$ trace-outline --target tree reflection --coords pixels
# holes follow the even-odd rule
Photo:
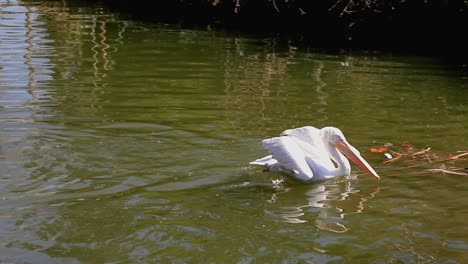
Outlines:
[[[226,51],[224,59],[224,77],[223,75],[225,98],[223,105],[227,110],[235,112],[241,111],[251,114],[247,115],[238,115],[229,123],[235,130],[247,130],[253,127],[260,131],[267,130],[272,126],[272,122],[280,122],[283,127],[292,127],[304,124],[301,119],[324,121],[328,119],[328,91],[323,88],[327,86],[326,80],[323,75],[327,64],[320,59],[310,58],[312,68],[298,68],[300,58],[297,57],[296,49],[291,46],[283,47],[278,47],[274,38],[265,39],[261,42],[252,44],[248,38],[233,38]],[[306,92],[306,97],[298,98],[297,94]],[[307,75],[307,83],[302,82]],[[305,108],[302,100],[307,101]]]

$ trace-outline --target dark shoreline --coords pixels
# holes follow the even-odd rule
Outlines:
[[[168,0],[154,4],[140,0],[127,1],[123,0],[100,0],[107,6],[119,12],[141,20],[176,24],[189,27],[197,26],[252,33],[270,33],[289,38],[299,46],[380,50],[427,54],[439,56],[448,62],[466,69],[468,61],[468,3],[462,0],[452,1],[377,1],[344,1],[246,0],[241,1],[231,0],[227,1],[205,0]],[[349,8],[350,2],[355,4]]]

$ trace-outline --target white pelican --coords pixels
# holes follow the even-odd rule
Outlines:
[[[343,134],[338,128],[332,127],[325,127],[320,129],[310,126],[286,130],[277,137],[269,138],[262,141],[263,146],[272,154],[249,163],[252,164],[266,166],[269,170],[279,172],[285,173],[300,181],[305,182],[319,181],[328,179],[339,176],[345,176],[350,175],[351,167],[347,158],[340,153],[343,153],[360,167],[374,176],[378,179],[381,179],[375,171],[360,154],[359,151],[349,144]]]

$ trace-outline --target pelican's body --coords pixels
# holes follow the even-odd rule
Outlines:
[[[302,182],[320,181],[339,176],[345,176],[350,175],[351,169],[350,163],[344,154],[362,168],[376,177],[379,178],[378,174],[374,170],[361,156],[359,152],[347,142],[342,132],[338,129],[334,127],[326,127],[319,129],[309,126],[299,128],[286,130],[278,137],[269,138],[262,141],[263,146],[272,154],[249,163],[253,164],[266,166],[269,170],[279,172],[285,173]]]

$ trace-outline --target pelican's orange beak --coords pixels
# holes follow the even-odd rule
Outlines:
[[[376,172],[369,164],[359,153],[356,149],[349,144],[346,140],[342,139],[343,140],[340,140],[334,144],[337,149],[345,155],[351,160],[359,166],[359,167],[368,172],[374,176],[378,179],[380,179],[380,177]]]

